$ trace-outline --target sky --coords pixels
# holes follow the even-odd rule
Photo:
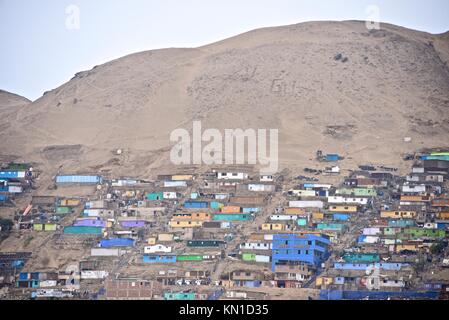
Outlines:
[[[432,33],[442,33],[449,30],[449,1],[444,0],[239,0],[53,0],[0,0],[0,88],[26,97],[32,100],[39,98],[46,91],[56,88],[72,78],[75,73],[135,52],[168,47],[195,47],[218,41],[257,28],[293,24],[307,21],[326,20],[372,20],[375,15],[381,21]]]

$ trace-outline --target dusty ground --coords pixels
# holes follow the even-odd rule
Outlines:
[[[166,49],[137,53],[79,73],[69,82],[49,92],[30,105],[21,99],[13,108],[7,101],[0,110],[1,155],[38,163],[47,176],[54,175],[58,170],[66,172],[96,172],[100,170],[117,175],[150,176],[169,166],[170,134],[174,128],[192,129],[192,120],[202,120],[203,129],[252,128],[279,129],[279,154],[282,167],[301,168],[309,164],[318,148],[330,153],[337,152],[346,157],[345,166],[367,163],[401,167],[401,155],[425,147],[449,147],[449,69],[449,34],[433,35],[385,24],[380,30],[368,32],[363,22],[349,21],[345,22],[313,22],[281,27],[259,29],[203,47],[190,49]],[[113,153],[120,147],[124,152],[120,157]],[[404,143],[404,137],[412,137],[411,143]],[[340,53],[343,59],[335,59]]]

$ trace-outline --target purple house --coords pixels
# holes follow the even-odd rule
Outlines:
[[[147,221],[141,220],[132,220],[130,221],[120,221],[120,225],[124,228],[142,228],[145,226],[146,222]]]
[[[105,228],[106,226],[106,222],[102,220],[92,219],[85,219],[81,220],[76,220],[74,224],[74,226],[88,226],[97,227],[101,227]]]

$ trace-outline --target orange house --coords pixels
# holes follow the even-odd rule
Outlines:
[[[323,220],[324,218],[324,213],[317,212],[312,214],[312,219],[315,220]]]
[[[400,200],[403,202],[425,202],[430,201],[430,198],[427,196],[408,196],[402,195]]]
[[[241,209],[239,206],[226,206],[221,208],[221,213],[230,213],[228,214],[240,213]]]
[[[172,220],[175,221],[189,221],[193,220],[192,218],[192,214],[175,214],[177,215],[173,215]]]
[[[206,213],[202,212],[200,213],[192,213],[191,216],[192,221],[210,221],[211,219],[211,215],[210,213]]]
[[[285,208],[285,210],[284,208],[285,214],[290,215],[301,215],[305,214],[305,210],[300,208]]]

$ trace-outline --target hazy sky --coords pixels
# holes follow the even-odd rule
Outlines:
[[[366,10],[371,4],[378,7],[381,21],[387,22],[433,33],[441,33],[449,30],[449,0],[228,0],[70,0],[0,0],[0,88],[25,96],[33,100],[41,96],[43,92],[54,88],[69,80],[76,72],[89,69],[94,66],[131,53],[151,49],[167,47],[194,47],[217,41],[255,28],[296,23],[313,20],[369,20],[370,15]]]

